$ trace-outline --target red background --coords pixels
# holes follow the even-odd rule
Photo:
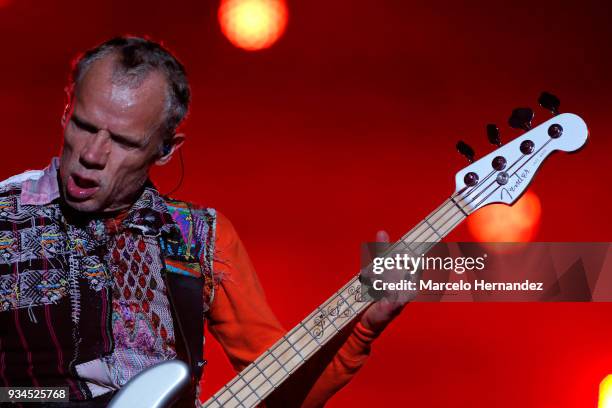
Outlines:
[[[548,89],[562,98],[562,110],[582,114],[592,132],[588,147],[576,155],[559,154],[548,160],[532,186],[542,201],[543,211],[538,241],[610,241],[609,114],[612,27],[608,2],[582,1],[570,6],[559,1],[469,2],[427,2],[343,0],[291,2],[288,30],[277,44],[264,52],[247,53],[234,48],[221,34],[216,19],[217,1],[109,1],[103,2],[13,0],[0,9],[0,132],[2,144],[1,179],[29,168],[42,168],[60,147],[64,83],[73,54],[120,33],[145,34],[164,41],[187,65],[193,87],[194,103],[185,131],[190,135],[185,150],[185,180],[177,197],[215,206],[234,222],[257,268],[273,308],[287,328],[295,324],[358,270],[360,242],[372,240],[377,229],[386,229],[397,239],[453,191],[454,173],[466,164],[453,149],[458,138],[466,139],[481,153],[488,152],[484,124],[498,122],[507,141],[519,133],[504,126],[511,109],[518,106],[535,106],[539,92]],[[412,405],[422,407],[594,407],[599,380],[612,371],[610,304],[411,304],[376,343],[370,360],[349,386],[334,398],[330,406]],[[207,394],[213,392],[233,376],[219,347],[210,340]],[[172,188],[180,175],[176,160],[154,176],[163,192]],[[449,240],[471,240],[464,225],[450,235]],[[548,118],[546,111],[536,110],[536,119]]]

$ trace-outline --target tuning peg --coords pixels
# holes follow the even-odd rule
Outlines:
[[[467,158],[467,159],[471,164],[474,160],[475,153],[474,151],[469,145],[464,142],[460,140],[456,145],[456,147],[459,153]]]
[[[533,120],[534,114],[533,110],[529,108],[517,108],[513,110],[513,111],[508,121],[509,125],[513,128],[527,130],[527,131],[531,129],[531,121]]]
[[[500,132],[498,128],[495,124],[487,124],[486,128],[488,139],[490,143],[499,147],[502,143],[501,141]]]
[[[560,101],[559,98],[552,94],[547,92],[542,92],[537,102],[544,108],[550,111],[553,115],[557,115],[559,112]]]

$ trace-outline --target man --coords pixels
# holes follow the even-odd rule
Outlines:
[[[216,211],[161,197],[148,178],[150,166],[166,164],[187,139],[177,130],[189,109],[190,91],[183,66],[161,45],[135,36],[112,39],[83,54],[75,62],[67,91],[69,100],[62,118],[64,141],[60,158],[54,158],[45,171],[29,171],[0,182],[0,380],[2,386],[67,386],[75,406],[104,406],[116,391],[141,370],[163,361],[176,358],[188,359],[197,375],[202,364],[202,336],[188,335],[190,322],[207,319],[210,332],[219,340],[237,372],[244,368],[285,333],[267,304],[256,275],[243,246],[229,221]],[[337,342],[311,361],[297,380],[291,380],[267,402],[292,406],[320,406],[352,378],[369,353],[370,343],[403,307],[383,300],[372,305]],[[187,312],[179,307],[192,287],[199,288],[193,306]],[[179,276],[196,276],[191,280],[202,284],[173,288]]]

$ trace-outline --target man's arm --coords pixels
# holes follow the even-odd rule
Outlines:
[[[244,247],[229,220],[218,213],[217,224],[217,237],[214,264],[214,273],[220,280],[210,312],[208,327],[215,338],[219,341],[229,358],[235,370],[239,372],[252,362],[286,333],[267,303],[263,290]],[[321,406],[336,392],[350,381],[352,377],[364,363],[370,351],[370,345],[376,336],[375,332],[366,328],[361,321],[352,325],[334,341],[327,345],[319,352],[275,393],[272,399],[280,403],[312,407]]]

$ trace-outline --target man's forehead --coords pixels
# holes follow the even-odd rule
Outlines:
[[[89,121],[102,122],[93,124],[99,127],[119,127],[126,131],[142,133],[148,133],[153,128],[159,127],[165,111],[166,91],[166,82],[163,74],[157,71],[148,72],[139,82],[117,80],[116,67],[117,62],[110,56],[93,62],[75,88],[76,109],[82,115],[86,115]]]

